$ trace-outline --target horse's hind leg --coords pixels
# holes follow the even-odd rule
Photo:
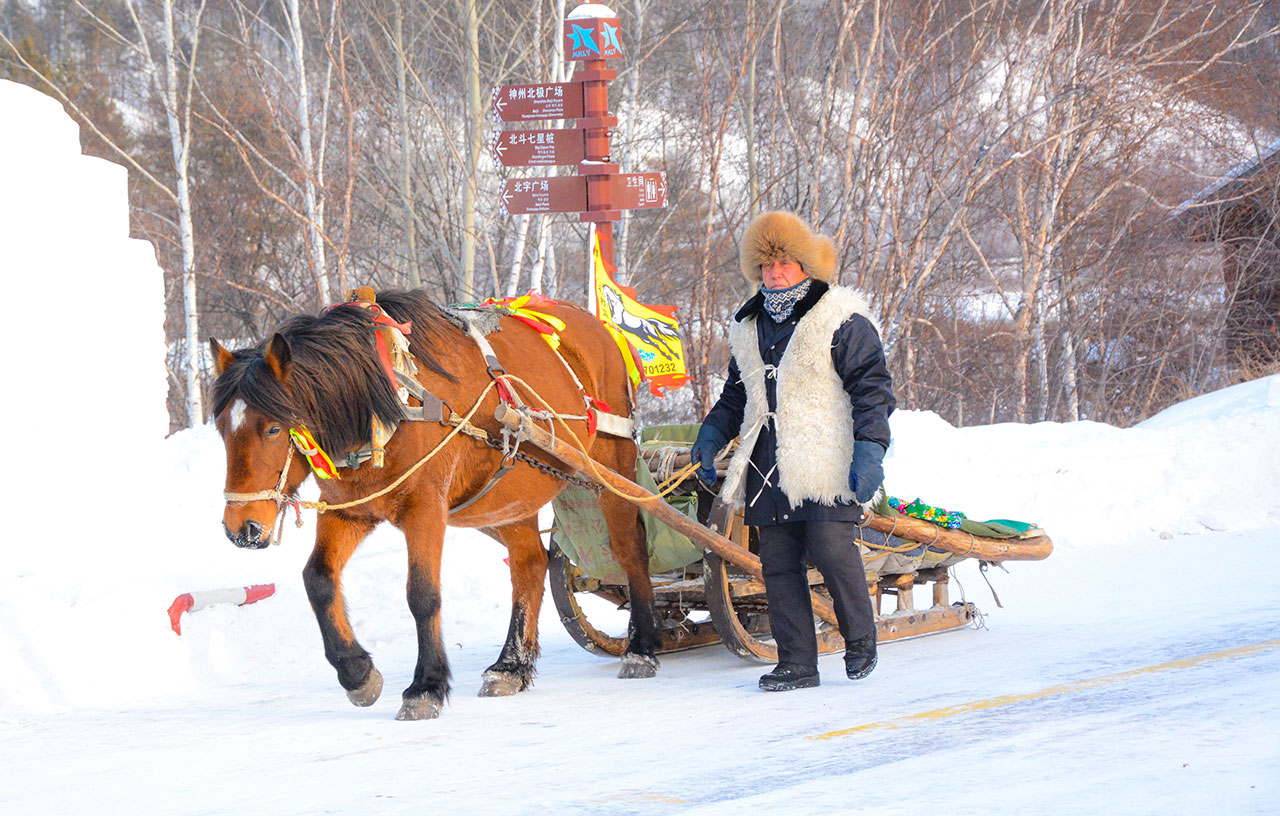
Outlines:
[[[485,670],[479,695],[483,697],[506,696],[525,690],[532,685],[539,650],[537,626],[542,599],[547,563],[547,554],[538,535],[537,516],[487,531],[507,547],[512,586],[512,611],[508,635],[497,661]]]
[[[442,508],[419,508],[407,515],[402,524],[408,546],[409,565],[407,587],[408,604],[416,622],[419,651],[413,681],[403,693],[403,701],[397,720],[428,720],[438,716],[449,693],[450,672],[440,630],[441,595],[440,590],[440,567],[447,512]]]
[[[654,605],[654,594],[650,577],[646,538],[636,505],[605,490],[600,495],[600,506],[606,521],[612,553],[627,575],[631,613],[628,630],[629,642],[622,658],[622,666],[618,674],[619,678],[641,678],[655,676],[659,664],[657,652],[662,642]],[[632,441],[600,437],[592,451],[592,457],[627,477],[635,473],[636,448]]]
[[[374,523],[345,517],[337,513],[320,514],[317,526],[316,544],[303,572],[305,588],[320,628],[326,657],[337,671],[339,681],[351,701],[358,706],[371,706],[380,696],[383,681],[368,653],[356,640],[347,615],[341,588],[341,571],[358,546],[374,527]]]

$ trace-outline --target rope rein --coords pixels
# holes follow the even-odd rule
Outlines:
[[[457,435],[464,434],[491,446],[492,438],[489,433],[471,422],[489,393],[502,381],[515,393],[513,386],[518,385],[543,408],[536,410],[524,409],[524,413],[532,419],[549,421],[554,439],[556,422],[562,427],[565,438],[582,454],[589,471],[597,477],[599,485],[620,497],[638,504],[663,498],[677,490],[684,481],[696,471],[697,465],[693,462],[663,480],[651,497],[638,498],[613,487],[601,475],[600,467],[589,455],[587,447],[568,424],[569,419],[582,421],[585,417],[559,414],[529,383],[514,375],[504,374],[496,377],[486,385],[464,417],[452,412],[446,422],[453,427],[440,442],[390,484],[364,497],[333,504],[323,501],[303,501],[285,493],[284,489],[294,453],[295,442],[290,442],[284,465],[276,488],[249,493],[225,492],[224,497],[228,505],[241,505],[256,501],[274,501],[277,505],[278,518],[270,543],[277,544],[283,531],[284,514],[280,512],[287,504],[295,509],[297,527],[302,527],[301,509],[315,510],[320,513],[355,507],[375,500],[395,490],[433,458]],[[900,546],[870,542],[859,536],[857,543],[872,550],[888,553],[903,553],[936,543],[942,531],[938,529],[932,542],[911,541]],[[887,535],[892,536],[896,533],[897,521],[894,517],[894,525]],[[571,479],[571,475],[556,471],[552,474]],[[976,546],[976,539],[970,534],[971,544],[969,552]],[[522,441],[517,434],[516,447]]]
[[[586,420],[585,416],[561,415],[526,381],[513,375],[498,375],[486,385],[464,417],[451,412],[447,422],[452,428],[440,442],[390,484],[368,495],[345,502],[304,501],[284,492],[296,442],[290,441],[279,481],[274,489],[246,493],[224,492],[224,498],[227,505],[241,505],[256,501],[273,501],[277,504],[278,522],[272,535],[271,543],[278,543],[283,527],[284,514],[280,512],[286,505],[293,507],[297,516],[297,526],[302,527],[300,511],[306,509],[322,513],[358,506],[375,500],[395,490],[439,453],[457,434],[465,434],[488,445],[493,441],[489,433],[471,422],[490,392],[504,382],[508,388],[518,384],[543,407],[537,411],[525,411],[531,418],[551,421],[553,438],[557,421],[563,428],[564,434],[583,455],[590,471],[599,476],[599,467],[590,457],[586,446],[568,424],[568,420]],[[682,480],[695,470],[695,466],[691,464],[664,482],[655,497],[663,497],[676,490]],[[601,480],[602,485],[620,497],[634,499]],[[555,475],[572,480],[572,476],[545,466],[541,468]],[[542,464],[521,455],[520,459],[534,466]],[[521,440],[517,433],[517,447]]]

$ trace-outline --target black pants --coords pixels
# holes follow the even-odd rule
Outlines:
[[[817,668],[817,641],[805,561],[806,555],[819,570],[832,597],[840,632],[846,642],[869,635],[875,637],[876,629],[865,573],[858,546],[854,542],[858,537],[858,526],[851,522],[813,521],[758,527],[760,551],[772,633],[778,649],[779,661]]]

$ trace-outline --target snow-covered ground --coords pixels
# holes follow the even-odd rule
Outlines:
[[[344,583],[354,627],[388,681],[382,700],[367,710],[349,706],[327,661],[299,579],[315,520],[267,552],[238,551],[220,532],[223,447],[208,426],[161,440],[151,400],[163,386],[160,288],[141,259],[136,288],[102,286],[103,266],[75,269],[66,222],[36,208],[0,245],[0,268],[43,260],[62,290],[44,303],[70,332],[13,319],[4,329],[10,355],[37,334],[45,356],[27,355],[5,369],[45,394],[37,404],[8,392],[3,414],[12,439],[9,527],[0,565],[0,814],[631,813],[1280,813],[1280,573],[1280,375],[1189,400],[1130,430],[1090,423],[954,428],[928,412],[898,412],[886,476],[891,491],[983,516],[1039,521],[1058,545],[1050,559],[989,572],[1003,609],[969,561],[955,571],[965,596],[985,611],[985,627],[884,645],[878,670],[858,684],[844,680],[839,656],[822,658],[822,687],[772,696],[755,689],[761,670],[716,646],[665,656],[657,679],[617,681],[615,662],[590,655],[569,640],[547,599],[541,620],[543,653],[536,687],[509,699],[478,699],[481,671],[496,657],[507,628],[509,585],[501,547],[472,531],[451,531],[445,549],[443,627],[454,671],[455,694],[440,720],[406,723],[393,720],[416,658],[413,625],[404,601],[405,562],[402,538],[390,528],[377,531],[350,563]],[[165,609],[180,592],[274,582],[278,594],[249,607],[218,606],[184,616],[182,637],[171,632]],[[24,90],[0,81],[0,116],[38,123],[50,112]],[[111,179],[83,184],[82,198],[124,199]],[[68,375],[105,376],[114,382],[89,391]],[[8,142],[0,144],[0,170],[20,163]],[[113,257],[94,236],[96,258]]]

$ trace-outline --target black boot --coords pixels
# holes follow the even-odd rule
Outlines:
[[[759,687],[766,691],[785,691],[802,688],[811,688],[820,685],[819,673],[816,667],[808,667],[792,663],[780,663],[770,672],[762,676],[759,681]]]
[[[844,658],[847,676],[852,680],[862,679],[869,675],[875,667],[877,662],[876,640],[874,636],[866,636],[847,643]]]

